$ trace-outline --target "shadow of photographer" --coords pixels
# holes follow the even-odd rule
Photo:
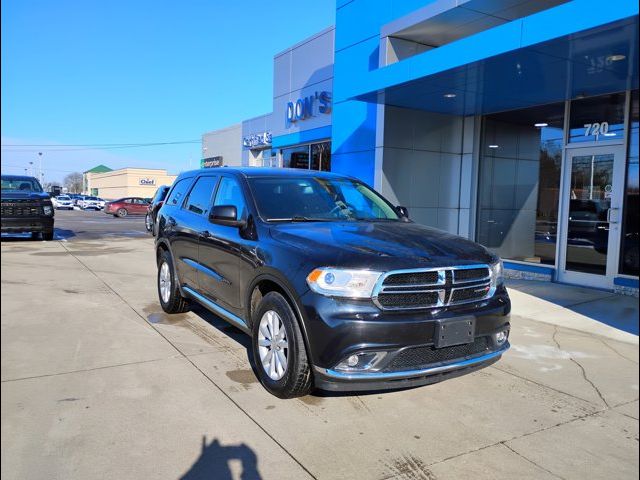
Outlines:
[[[233,479],[231,463],[235,460],[240,462],[241,466],[241,472],[239,478],[243,480],[259,480],[262,478],[257,467],[257,457],[254,451],[244,443],[237,445],[231,445],[223,446],[216,438],[208,444],[205,436],[202,437],[202,447],[200,456],[187,472],[181,478],[181,480],[229,480]]]

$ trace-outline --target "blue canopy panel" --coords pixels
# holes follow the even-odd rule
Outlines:
[[[464,45],[450,44],[369,73],[370,86],[387,83],[387,86],[349,97],[362,101],[457,115],[485,114],[577,98],[638,88],[638,14],[620,20],[509,51],[437,72],[439,62],[443,67],[448,60],[443,61],[444,48],[452,47],[452,52],[461,48],[483,49],[482,37],[487,33],[489,41],[500,41],[499,27],[472,38],[463,39]],[[397,82],[403,75],[413,79],[403,82]],[[425,66],[426,74],[420,78],[418,71]],[[467,50],[461,57],[474,55]],[[503,40],[509,45],[510,39],[506,35]],[[496,50],[494,45],[486,50]]]

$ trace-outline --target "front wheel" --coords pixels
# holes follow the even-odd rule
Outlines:
[[[54,237],[54,231],[52,230],[49,230],[42,232],[42,237],[44,241],[52,241]]]
[[[253,356],[260,381],[268,392],[280,398],[292,398],[306,395],[312,390],[312,380],[311,371],[303,338],[296,315],[287,301],[282,295],[276,292],[269,292],[261,301],[254,314],[252,332],[252,344]]]
[[[124,208],[120,208],[119,210],[118,208],[117,215],[118,217],[123,218],[127,216],[128,215],[128,211]]]
[[[152,226],[151,217],[149,213],[148,212],[145,216],[145,227],[148,232],[151,232],[152,230]]]
[[[182,313],[188,311],[189,307],[188,301],[181,295],[174,269],[173,262],[171,255],[168,251],[163,251],[158,261],[158,266],[157,283],[159,299],[162,309],[167,313]]]

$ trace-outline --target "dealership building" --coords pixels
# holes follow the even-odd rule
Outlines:
[[[395,204],[408,207],[412,220],[473,239],[501,255],[511,276],[583,285],[637,295],[639,266],[638,239],[638,2],[626,0],[610,0],[605,4],[591,0],[336,0],[336,24],[274,56],[273,112],[203,136],[203,166],[242,165],[326,170],[354,176],[373,186]]]

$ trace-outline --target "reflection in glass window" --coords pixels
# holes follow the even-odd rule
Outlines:
[[[218,188],[214,204],[216,206],[235,206],[237,211],[237,218],[240,219],[244,218],[246,213],[246,205],[240,184],[236,179],[229,177],[223,177]]]
[[[311,169],[315,170],[326,171],[331,171],[331,142],[324,142],[320,143],[311,145]]]
[[[632,92],[628,158],[627,174],[623,207],[624,211],[624,224],[621,251],[620,273],[637,276],[639,275],[639,229],[638,224],[639,212],[639,196],[640,192],[639,183],[639,100],[638,89]]]
[[[190,193],[187,203],[187,209],[194,213],[202,215],[208,215],[218,178],[217,176],[206,176],[199,178]]]
[[[298,147],[286,148],[281,150],[282,155],[283,167],[286,168],[294,168],[309,169],[309,145],[296,146]]]
[[[573,143],[590,142],[601,142],[624,139],[624,124],[625,92],[575,100],[571,101],[569,142]]]
[[[490,115],[484,118],[480,164],[477,240],[504,258],[545,264],[555,264],[560,178],[563,141],[564,102],[545,106]]]

